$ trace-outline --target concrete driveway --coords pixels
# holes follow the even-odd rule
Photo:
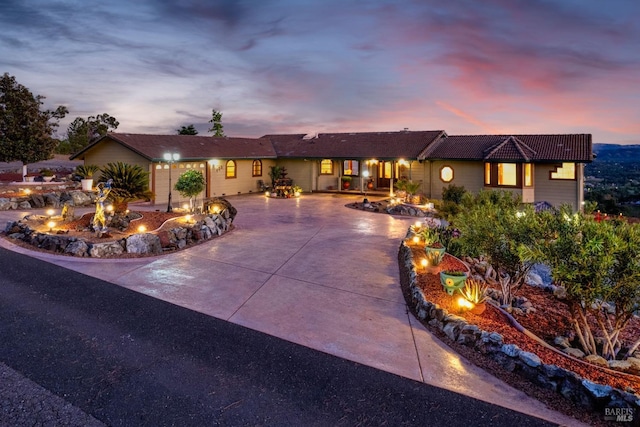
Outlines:
[[[110,260],[72,258],[28,251],[0,239],[0,245],[171,303],[349,360],[561,424],[576,425],[575,421],[547,408],[539,402],[514,389],[466,361],[433,336],[408,312],[399,286],[397,256],[400,241],[415,218],[400,218],[348,209],[345,204],[361,200],[362,196],[314,194],[295,199],[270,199],[260,195],[235,196],[227,198],[238,210],[234,231],[212,241],[175,253],[155,258]],[[0,219],[7,220],[22,216],[20,212],[1,212]]]

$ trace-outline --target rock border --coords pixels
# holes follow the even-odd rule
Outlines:
[[[440,330],[451,340],[471,348],[496,362],[506,370],[515,373],[541,387],[554,391],[565,398],[591,411],[600,411],[606,413],[621,408],[630,408],[640,415],[640,395],[593,382],[582,377],[573,372],[557,366],[544,364],[536,354],[524,351],[514,344],[505,344],[501,335],[495,332],[484,331],[477,326],[469,323],[462,317],[450,313],[438,305],[427,301],[422,291],[417,284],[417,274],[411,250],[403,240],[399,247],[398,258],[401,284],[409,289],[412,301],[407,301],[409,308],[418,319]]]
[[[182,225],[166,230],[162,228],[146,233],[136,233],[120,239],[95,243],[89,242],[79,237],[62,234],[44,233],[31,229],[28,224],[21,220],[7,222],[4,233],[10,239],[17,240],[45,251],[79,257],[106,258],[116,258],[127,254],[143,256],[152,256],[159,255],[165,252],[181,249],[189,245],[196,244],[222,235],[230,231],[237,211],[225,198],[215,198],[207,202],[206,210],[210,211],[209,207],[215,207],[214,213],[204,214],[202,218],[190,224]]]

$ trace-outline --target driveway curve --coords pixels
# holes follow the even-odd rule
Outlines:
[[[238,210],[234,231],[212,241],[161,257],[137,259],[109,260],[72,258],[28,251],[0,239],[1,246],[198,312],[342,358],[563,425],[579,425],[576,421],[552,410],[471,364],[434,337],[408,312],[398,281],[397,251],[400,241],[415,218],[401,218],[349,209],[346,204],[361,200],[362,196],[313,194],[294,199],[272,199],[257,195],[236,196],[227,198]],[[20,214],[3,212],[0,218],[5,220]]]

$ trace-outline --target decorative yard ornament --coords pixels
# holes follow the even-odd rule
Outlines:
[[[97,237],[101,237],[105,233],[107,232],[105,212],[104,206],[104,202],[110,193],[113,180],[109,179],[106,183],[100,182],[96,187],[97,194],[96,205],[96,209],[93,220],[93,227]]]

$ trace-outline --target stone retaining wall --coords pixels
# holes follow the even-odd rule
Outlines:
[[[21,241],[43,250],[80,257],[88,257],[101,258],[122,256],[123,254],[158,255],[164,252],[181,248],[222,235],[230,230],[233,220],[227,209],[219,214],[210,214],[192,224],[179,226],[166,230],[155,232],[133,234],[125,238],[104,242],[92,243],[80,238],[63,234],[54,234],[37,232],[33,230],[25,223],[21,221],[8,222],[4,231],[9,238]]]
[[[21,196],[2,197],[2,193],[0,193],[0,210],[27,210],[47,207],[58,208],[66,204],[70,206],[89,206],[95,203],[96,198],[96,194],[92,192],[85,192],[80,190],[68,189],[64,184],[57,191],[53,191],[40,194],[33,194]]]
[[[517,373],[526,379],[545,388],[552,390],[573,402],[592,411],[596,411],[605,414],[605,408],[610,411],[614,408],[634,408],[636,416],[640,416],[640,396],[637,391],[625,391],[592,382],[558,366],[544,364],[536,354],[523,351],[513,344],[505,344],[501,335],[495,332],[484,331],[475,325],[470,324],[462,317],[450,314],[444,309],[426,300],[423,293],[417,284],[417,275],[411,249],[403,241],[399,249],[398,258],[401,284],[409,289],[412,301],[406,301],[412,311],[419,319],[440,330],[453,341],[472,348],[497,362],[508,371]]]

